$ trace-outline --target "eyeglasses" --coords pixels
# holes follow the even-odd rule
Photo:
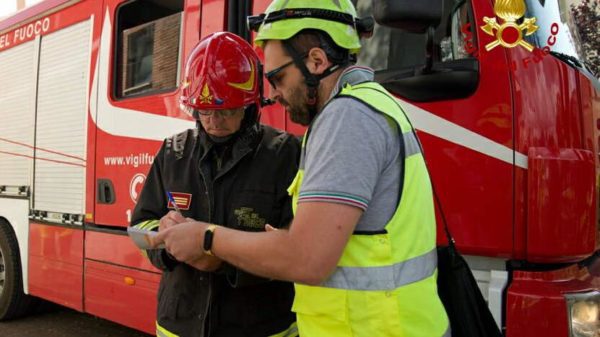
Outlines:
[[[224,109],[222,110],[194,110],[202,117],[210,117],[219,116],[225,118],[229,118],[237,114],[238,111],[242,111],[239,109]]]
[[[268,82],[269,82],[273,89],[277,89],[277,84],[281,82],[281,78],[276,78],[277,75],[283,70],[294,63],[294,60],[292,60],[288,62],[279,67],[272,70],[266,73],[265,76]]]

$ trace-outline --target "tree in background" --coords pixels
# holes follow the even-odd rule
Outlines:
[[[600,77],[600,0],[583,0],[579,5],[571,5],[571,11],[578,29],[579,34],[583,45],[583,51],[585,55],[587,65],[596,77]]]

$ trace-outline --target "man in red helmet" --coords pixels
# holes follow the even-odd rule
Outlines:
[[[165,140],[154,161],[132,217],[132,225],[139,228],[162,231],[190,218],[246,231],[263,231],[266,223],[281,227],[289,224],[292,218],[291,202],[286,189],[293,179],[298,166],[300,145],[297,139],[283,132],[258,123],[258,110],[262,101],[262,73],[257,55],[248,43],[234,34],[223,32],[212,34],[201,40],[188,58],[181,88],[181,108],[198,120],[197,129],[190,129]],[[157,336],[296,336],[295,315],[290,311],[293,298],[293,287],[292,283],[269,280],[252,275],[225,263],[216,257],[206,256],[186,263],[178,261],[166,249],[146,250],[152,264],[163,271],[158,295]],[[164,217],[173,208],[181,212]]]

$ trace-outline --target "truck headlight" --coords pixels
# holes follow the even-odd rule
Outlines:
[[[567,294],[565,295],[567,303],[570,333],[569,337],[600,337],[600,292],[596,291],[590,291],[592,292]]]

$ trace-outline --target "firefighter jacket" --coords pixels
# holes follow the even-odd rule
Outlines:
[[[437,294],[436,226],[431,183],[419,142],[413,128],[396,99],[376,82],[364,82],[353,85],[347,83],[336,97],[346,97],[392,119],[398,125],[400,144],[399,152],[402,164],[399,201],[394,214],[386,225],[370,225],[368,229],[353,233],[346,245],[335,271],[319,286],[295,284],[296,294],[293,309],[297,314],[299,332],[307,336],[354,337],[378,336],[397,337],[404,336],[419,337],[450,336],[449,323],[443,306]],[[288,190],[293,195],[295,212],[304,175],[305,148],[307,136],[305,136],[299,172]]]
[[[158,230],[159,219],[169,211],[167,192],[171,192],[184,217],[247,231],[263,231],[265,223],[280,227],[288,226],[292,219],[291,202],[286,190],[296,172],[301,148],[297,138],[267,126],[255,125],[244,129],[229,146],[214,145],[203,130],[191,129],[165,140],[153,163],[132,217],[132,225]],[[157,335],[170,336],[296,336],[287,329],[295,330],[295,316],[291,311],[294,286],[290,283],[263,279],[225,264],[215,272],[203,272],[175,260],[164,249],[146,251],[153,265],[163,271],[158,294]]]

